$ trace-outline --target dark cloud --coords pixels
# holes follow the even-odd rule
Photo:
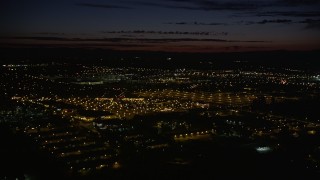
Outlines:
[[[121,42],[130,43],[138,43],[136,42],[145,43],[161,43],[180,42],[234,42],[255,43],[270,43],[271,41],[250,40],[238,40],[218,39],[212,39],[206,38],[202,39],[198,38],[103,38],[99,39],[95,38],[73,38],[53,37],[28,37],[30,36],[25,37],[19,36],[21,37],[0,37],[0,39],[7,40],[28,40],[47,41],[68,42],[93,42],[91,43],[98,42],[110,42],[117,43]]]
[[[192,0],[164,0],[166,1],[179,2],[192,2]]]
[[[0,37],[0,39],[7,39],[11,40],[9,39],[24,40],[40,40],[55,41],[72,41],[78,39],[76,38],[72,39],[61,37],[44,37],[30,36],[24,37],[26,36],[19,36],[15,37]]]
[[[109,34],[151,34],[168,35],[190,35],[205,36],[226,35],[229,33],[225,32],[214,32],[196,31],[192,32],[188,31],[149,31],[141,30],[127,31],[121,30],[123,31],[103,31],[100,33]]]
[[[215,1],[201,0],[199,1],[195,0],[190,2],[194,3],[193,4],[204,10],[254,10],[260,7],[260,4],[258,4],[254,2],[247,1],[243,2],[233,1],[235,2],[227,1]]]
[[[274,20],[265,20],[257,22],[259,24],[265,24],[274,23],[283,24],[283,23],[287,24],[292,22],[292,20],[284,19],[278,19]]]
[[[61,36],[62,35],[66,35],[66,33],[52,32],[37,32],[32,34],[41,35],[56,35]]]
[[[245,1],[247,2],[236,2],[238,1],[232,2],[217,1],[201,0],[172,0],[166,1],[160,1],[156,3],[152,2],[140,1],[122,1],[120,2],[127,3],[133,5],[160,7],[163,8],[181,9],[190,10],[201,10],[205,11],[220,10],[253,10],[258,8],[257,3],[253,2]],[[169,3],[171,2],[169,1],[173,2],[175,3]]]
[[[274,12],[268,11],[270,12],[262,12],[254,13],[253,15],[260,17],[266,16],[275,17],[283,16],[284,17],[320,17],[320,11],[288,11],[272,11]],[[252,14],[251,12],[250,14]]]
[[[292,20],[286,19],[276,19],[268,20],[264,19],[266,20],[257,21],[253,21],[241,22],[246,25],[250,25],[261,24],[261,25],[268,24],[288,24],[292,23]]]
[[[86,3],[76,3],[77,6],[82,6],[86,7],[99,8],[114,9],[133,9],[130,7],[122,6],[114,5],[106,4],[102,4]]]
[[[187,25],[189,23],[185,22],[178,22],[174,23],[171,22],[167,23],[164,24],[170,24],[183,25]]]
[[[237,0],[232,1],[220,0],[163,0],[165,1],[178,2],[183,3],[187,3],[211,5],[222,5],[222,4],[226,5],[226,4],[235,6],[244,5],[248,5],[258,7],[267,6],[294,5],[312,5],[319,4],[320,2],[320,0],[267,0],[263,1],[259,0],[249,0],[245,1]]]
[[[288,5],[296,6],[299,5],[312,5],[319,4],[320,2],[320,0],[278,0],[278,3],[282,3]]]
[[[163,24],[168,24],[183,25],[197,25],[212,26],[227,25],[229,24],[223,23],[210,23],[198,22],[194,21],[196,22],[171,22],[165,23]]]
[[[295,6],[299,6],[303,5],[310,6],[318,5],[320,2],[320,0],[263,0],[265,1],[257,0],[238,1],[236,0],[232,1],[220,0],[165,0],[163,1],[179,3],[177,4],[178,8],[180,4],[180,6],[183,7],[186,5],[191,5],[196,8],[194,9],[201,10],[256,10],[267,7],[282,7]]]
[[[257,25],[262,24],[260,25],[269,24],[306,24],[305,29],[313,29],[320,30],[320,19],[307,19],[300,21],[294,21],[287,19],[273,19],[271,20],[254,21],[250,21],[244,22],[245,21],[240,22],[240,24],[251,25]]]
[[[121,2],[136,6],[136,5],[143,6],[159,7],[164,8],[178,9],[193,10],[199,10],[199,8],[191,6],[175,5],[166,4],[160,3],[147,2],[139,1],[121,1]]]
[[[317,20],[313,19],[307,19],[303,21],[299,21],[299,23],[306,24],[305,29],[313,29],[320,30],[320,19],[315,19]]]
[[[101,8],[112,8],[131,9],[138,6],[146,6],[164,8],[176,9],[191,10],[214,11],[255,11],[260,10],[267,7],[278,7],[299,6],[303,5],[308,6],[316,6],[320,4],[320,0],[269,0],[271,1],[263,0],[264,1],[258,0],[239,1],[233,0],[235,1],[227,0],[229,1],[221,0],[160,0],[156,1],[136,0],[121,0],[113,2],[118,4],[116,5],[103,4],[87,3],[79,3],[76,5],[83,6]],[[128,6],[122,6],[123,4]]]

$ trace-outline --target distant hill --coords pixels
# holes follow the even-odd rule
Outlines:
[[[320,69],[320,50],[308,51],[266,51],[244,52],[212,53],[182,53],[160,52],[123,51],[117,51],[102,49],[87,49],[65,48],[0,48],[0,62],[5,63],[50,63],[52,62],[67,63],[94,64],[99,65],[122,66],[164,67],[173,68],[193,67],[195,68],[200,67],[225,66],[231,66],[230,62],[247,63],[254,66],[257,65],[284,66],[288,67],[314,69]]]

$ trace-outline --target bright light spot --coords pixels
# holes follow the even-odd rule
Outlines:
[[[257,147],[256,150],[257,152],[262,153],[266,153],[271,151],[271,148],[266,146],[264,147]]]

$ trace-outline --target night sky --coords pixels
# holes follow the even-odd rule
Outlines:
[[[116,50],[171,51],[178,52],[216,52],[282,50],[309,50],[320,49],[320,0],[51,0],[1,0],[0,5],[0,47],[61,47],[84,48],[102,48]]]

